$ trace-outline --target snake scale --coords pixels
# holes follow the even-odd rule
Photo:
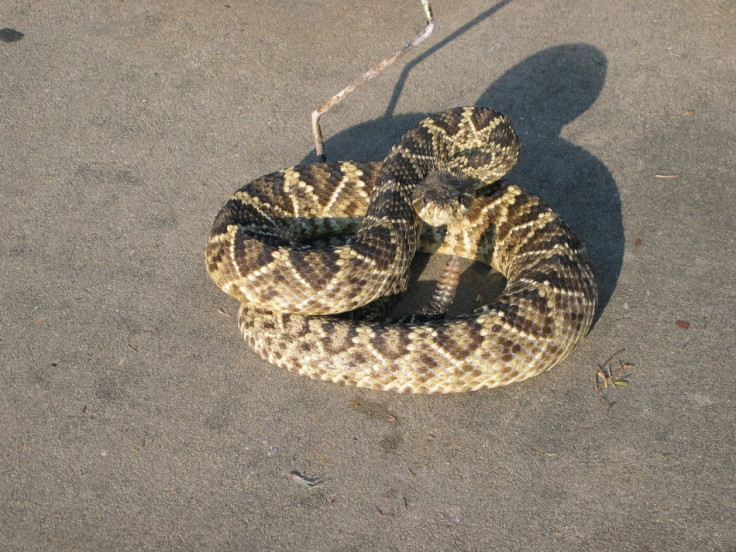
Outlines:
[[[519,139],[506,117],[493,110],[476,106],[451,109],[426,118],[399,140],[382,163],[316,163],[282,170],[247,183],[230,198],[217,215],[206,246],[207,272],[220,288],[240,302],[239,325],[249,346],[271,363],[312,378],[379,390],[416,393],[443,393],[469,391],[509,384],[541,373],[563,360],[590,330],[597,303],[597,285],[586,248],[553,210],[515,185],[500,180],[516,163],[519,153]],[[335,316],[405,290],[409,266],[417,250],[445,253],[486,264],[506,277],[506,286],[500,297],[472,312],[449,318],[393,322],[357,320]],[[439,196],[432,181],[445,182]]]

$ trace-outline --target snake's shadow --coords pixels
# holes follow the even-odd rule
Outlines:
[[[606,166],[594,155],[560,136],[562,129],[590,107],[598,96],[604,84],[607,61],[605,55],[598,49],[588,44],[567,44],[546,49],[520,62],[495,81],[475,104],[498,109],[510,118],[521,138],[522,154],[517,166],[507,177],[528,191],[538,195],[558,212],[589,248],[600,287],[599,314],[609,301],[617,282],[623,261],[624,239],[620,199],[615,181]],[[412,113],[400,115],[389,115],[351,127],[328,139],[325,146],[331,160],[344,159],[367,160],[382,159],[401,135],[429,113]],[[313,155],[303,159],[305,163],[316,161]]]

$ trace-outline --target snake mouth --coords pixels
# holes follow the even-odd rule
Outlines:
[[[439,205],[432,203],[414,202],[414,206],[415,210],[422,220],[431,226],[440,227],[448,224],[463,217],[468,210],[470,205],[460,200],[454,200],[443,205]],[[469,202],[472,203],[472,197]]]

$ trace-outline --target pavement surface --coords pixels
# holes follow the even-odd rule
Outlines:
[[[300,378],[264,362],[248,349],[236,329],[236,304],[214,286],[204,271],[203,245],[218,208],[239,185],[264,173],[314,158],[309,112],[424,28],[418,0],[262,2],[0,1],[0,28],[15,29],[0,33],[0,550],[632,550],[736,550],[735,330],[736,5],[728,0],[637,1],[529,0],[434,2],[437,27],[429,39],[323,117],[330,159],[381,159],[397,137],[425,115],[458,105],[490,105],[508,114],[521,135],[524,154],[509,178],[544,197],[589,246],[601,284],[601,307],[593,331],[568,360],[544,375],[506,388],[454,396],[419,397],[370,392]],[[614,370],[630,384],[595,390],[598,365]],[[438,265],[430,262],[418,280],[426,282]],[[323,483],[309,489],[292,472]]]

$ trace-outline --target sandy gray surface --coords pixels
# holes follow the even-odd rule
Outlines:
[[[427,42],[324,117],[330,158],[381,159],[396,138],[424,115],[465,103],[497,107],[513,118],[525,151],[511,178],[553,205],[589,245],[601,283],[601,310],[592,333],[566,362],[545,375],[507,388],[457,396],[413,397],[362,391],[303,379],[266,364],[246,348],[235,326],[236,305],[210,282],[204,270],[203,247],[211,222],[227,195],[250,178],[313,158],[308,111],[423,28],[417,0],[377,1],[354,7],[341,1],[268,2],[0,1],[0,25],[26,34],[20,42],[0,42],[0,375],[0,550],[736,550],[734,221],[736,157],[736,6],[731,1],[619,2],[516,0],[494,3],[435,1],[437,29]],[[606,391],[609,408],[593,387],[595,368],[622,347],[615,359],[635,364],[628,386]],[[305,491],[286,476],[293,470],[325,481],[322,487]]]

